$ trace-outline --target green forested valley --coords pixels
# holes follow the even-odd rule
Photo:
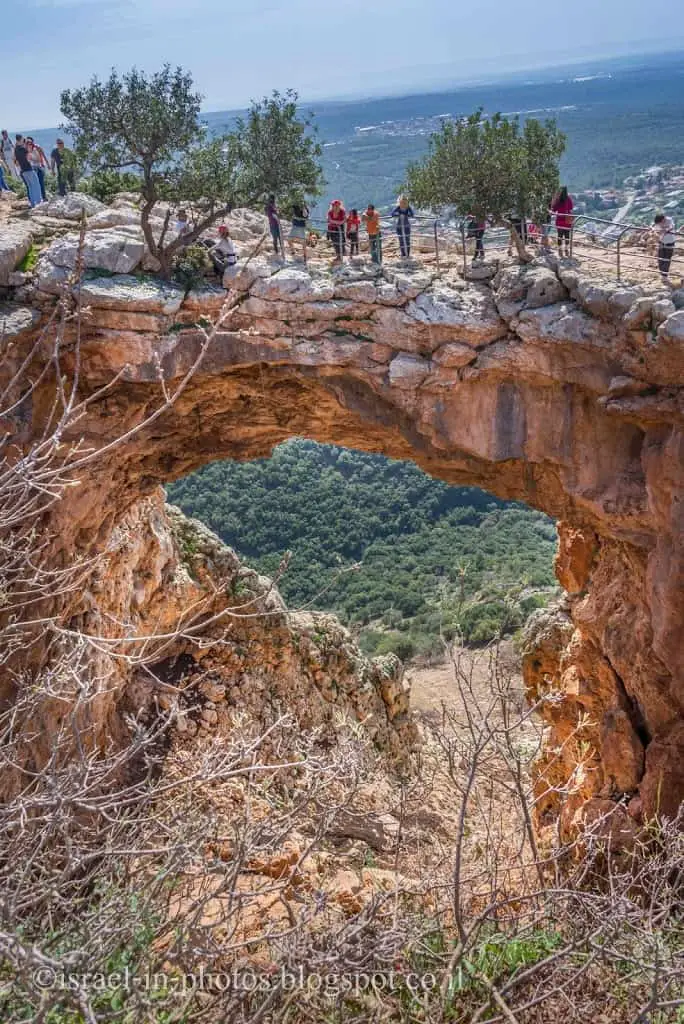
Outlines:
[[[482,644],[498,635],[514,633],[533,609],[545,604],[554,591],[552,564],[556,541],[555,526],[546,516],[521,505],[502,502],[475,488],[451,487],[424,474],[414,464],[296,439],[277,447],[271,458],[247,463],[217,462],[168,487],[169,500],[205,523],[254,567],[273,576],[286,550],[293,556],[278,586],[290,606],[332,610],[359,635],[362,647],[369,653],[396,652],[404,658],[435,653],[441,648],[441,638],[461,634],[468,644]]]

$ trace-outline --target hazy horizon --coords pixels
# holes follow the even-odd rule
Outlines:
[[[533,84],[522,81],[526,75],[535,75],[534,81],[537,85],[554,80],[548,77],[566,71],[579,70],[584,64],[589,71],[594,64],[593,70],[613,64],[619,69],[628,64],[637,64],[642,60],[674,59],[680,56],[684,59],[684,41],[673,49],[634,51],[627,54],[596,56],[580,56],[557,63],[523,67],[507,70],[484,77],[447,80],[436,80],[421,87],[398,89],[372,93],[364,92],[325,96],[299,96],[298,102],[301,107],[316,105],[335,106],[404,98],[438,95],[460,90],[483,88],[509,82],[513,84]],[[237,114],[245,110],[248,102],[242,106],[202,107],[202,115]],[[23,125],[23,131],[49,131],[57,128],[61,120],[59,113],[53,124]],[[8,127],[3,120],[1,127]]]
[[[640,0],[577,0],[570,15],[562,8],[549,9],[537,0],[521,0],[513,7],[504,0],[481,0],[476,8],[457,6],[448,0],[378,0],[370,7],[365,0],[346,0],[343,6],[321,5],[319,0],[260,0],[249,6],[235,0],[197,0],[193,6],[182,0],[28,0],[6,0],[3,9],[3,80],[23,82],[28,71],[30,88],[17,88],[10,99],[5,89],[0,117],[7,129],[26,130],[30,126],[59,124],[59,92],[107,75],[112,67],[120,71],[136,66],[149,73],[167,62],[190,70],[207,112],[240,109],[274,89],[294,88],[307,105],[425,93],[492,82],[509,75],[526,74],[600,61],[651,56],[684,48],[684,8],[673,9],[672,0],[652,0],[647,8]],[[670,35],[655,34],[654,28],[667,25]]]

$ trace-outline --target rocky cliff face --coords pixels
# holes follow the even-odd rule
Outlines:
[[[584,280],[577,266],[544,264],[484,271],[489,280],[464,281],[454,265],[429,272],[417,265],[376,271],[361,263],[333,273],[319,261],[304,269],[258,256],[228,272],[224,284],[185,294],[176,287],[125,275],[99,276],[93,268],[79,287],[86,313],[81,331],[79,395],[94,396],[73,437],[98,448],[124,433],[162,403],[161,378],[171,391],[191,369],[205,339],[198,324],[219,314],[228,293],[239,300],[173,407],[82,477],[78,496],[63,502],[55,515],[62,553],[103,550],[160,484],[213,459],[261,457],[286,437],[301,436],[413,460],[444,481],[477,485],[503,498],[521,499],[559,519],[558,577],[568,594],[565,611],[554,621],[539,615],[529,628],[524,675],[548,722],[545,782],[539,782],[541,816],[561,812],[568,825],[589,801],[631,797],[630,813],[672,812],[684,796],[682,638],[684,631],[682,524],[684,382],[684,310],[677,311],[669,293]],[[32,287],[32,305],[48,306],[65,281],[63,237],[42,255]],[[121,582],[122,594],[134,594],[140,618],[156,603],[155,622],[167,615],[168,587],[156,585],[154,602],[142,580]],[[19,351],[35,336],[34,313],[7,313]],[[47,381],[44,395],[36,394],[25,435],[38,428],[49,398]],[[380,708],[377,681],[371,703],[383,734],[398,692]],[[101,613],[102,599],[95,595],[82,623]],[[111,578],[124,580],[128,570],[119,564]],[[274,681],[284,667],[273,661]],[[117,254],[128,249],[112,237]]]

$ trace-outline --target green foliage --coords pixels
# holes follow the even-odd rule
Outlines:
[[[26,187],[23,180],[9,173],[5,173],[5,183],[13,192],[17,196],[21,198],[26,198]]]
[[[114,169],[102,169],[81,180],[79,190],[94,197],[108,205],[119,192],[140,192],[140,176],[132,171],[122,171]]]
[[[415,465],[297,439],[278,447],[270,459],[247,463],[217,462],[169,486],[169,498],[188,514],[200,518],[261,572],[274,574],[286,549],[294,553],[279,586],[291,606],[307,604],[335,612],[347,625],[360,631],[361,647],[369,654],[396,653],[401,657],[433,656],[442,649],[443,640],[462,634],[467,642],[480,643],[515,631],[533,608],[546,601],[554,589],[552,563],[556,542],[555,526],[544,516],[520,505],[501,502],[474,488],[451,487],[424,474]]]
[[[176,254],[235,206],[254,206],[270,192],[284,198],[297,194],[317,195],[321,185],[320,147],[310,132],[311,119],[298,117],[296,93],[277,94],[252,105],[245,120],[240,119],[231,133],[210,138],[200,119],[201,95],[194,91],[191,74],[168,65],[150,76],[136,69],[120,75],[113,69],[106,82],[95,78],[86,87],[62,92],[60,109],[67,120],[64,129],[73,139],[76,153],[95,175],[129,169],[130,181],[135,177],[142,200],[141,222],[149,250],[161,263],[163,276],[169,277]],[[190,233],[181,238],[165,230],[158,238],[149,221],[155,204],[163,199],[177,208],[185,203],[192,209],[193,225]]]
[[[289,205],[295,201],[302,202],[306,196],[315,197],[321,193],[322,175],[320,164],[322,148],[316,137],[312,113],[304,117],[297,116],[297,93],[289,89],[284,95],[277,92],[259,102],[253,103],[244,119],[238,119],[236,127],[236,152],[241,170],[240,189],[242,194],[264,200],[271,193]]]
[[[17,269],[22,272],[29,272],[36,266],[40,252],[40,248],[33,243],[30,248],[20,263]]]
[[[507,118],[498,113],[487,119],[480,109],[464,120],[444,123],[440,131],[431,136],[429,154],[421,161],[410,164],[407,173],[407,189],[417,204],[434,208],[450,204],[460,216],[473,215],[479,219],[490,217],[496,222],[502,222],[513,212],[526,216],[547,209],[559,181],[558,164],[565,147],[565,138],[553,121],[526,120],[522,129],[518,118]]]
[[[173,278],[188,291],[200,284],[211,267],[211,262],[205,247],[197,245],[190,245],[175,256],[173,264]]]
[[[61,92],[60,110],[68,122],[63,126],[72,138],[75,152],[84,164],[95,171],[136,167],[142,176],[145,188],[162,173],[161,164],[173,165],[192,146],[201,141],[202,133],[199,122],[201,95],[193,90],[192,76],[179,67],[173,70],[168,64],[148,78],[144,72],[134,69],[121,75],[113,69],[106,82],[94,77],[88,86]]]

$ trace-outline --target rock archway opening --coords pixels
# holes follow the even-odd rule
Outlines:
[[[445,644],[457,640],[476,647],[518,633],[532,610],[544,607],[560,593],[552,570],[557,541],[554,521],[520,503],[507,503],[473,487],[452,487],[425,474],[413,463],[296,438],[277,447],[270,458],[245,462],[216,462],[169,486],[169,499],[189,515],[200,519],[256,569],[276,578],[288,606],[331,610],[354,633],[366,655],[395,653],[404,660],[443,661]]]

